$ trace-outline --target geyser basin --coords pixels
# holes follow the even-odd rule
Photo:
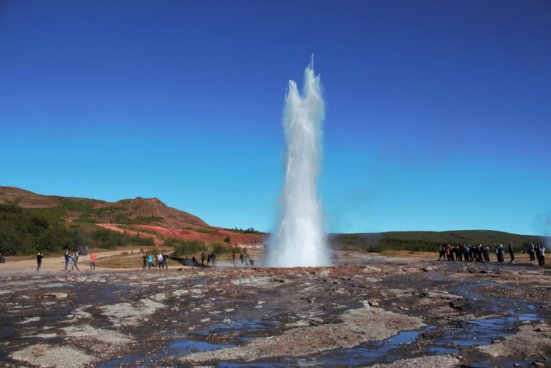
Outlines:
[[[289,91],[286,98],[283,122],[286,144],[286,159],[282,200],[282,213],[279,227],[269,241],[267,265],[274,267],[319,266],[330,265],[330,255],[323,226],[323,219],[320,201],[317,197],[317,179],[320,171],[322,124],[324,117],[324,103],[321,91],[320,78],[314,74],[313,63],[305,69],[304,85],[302,95],[299,91],[296,82],[289,81]]]

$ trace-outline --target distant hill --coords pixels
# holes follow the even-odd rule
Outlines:
[[[544,243],[545,239],[542,237],[530,235],[522,235],[496,231],[484,230],[459,230],[457,231],[445,231],[441,232],[423,231],[388,232],[378,233],[336,234],[330,235],[330,241],[333,246],[338,248],[350,250],[361,250],[373,252],[379,252],[385,250],[435,251],[439,245],[444,244],[456,245],[471,244],[487,244],[492,245],[513,243],[518,250],[531,242],[535,244]]]
[[[94,199],[54,196],[42,195],[14,187],[0,187],[0,204],[12,204],[24,209],[32,209],[39,213],[71,223],[113,223],[130,225],[131,224],[147,224],[178,228],[191,227],[210,227],[207,223],[198,217],[185,212],[167,206],[157,198],[146,198],[138,197],[134,199],[126,199],[115,202],[108,202]]]
[[[126,199],[115,202],[109,202],[93,199],[42,195],[21,189],[3,186],[0,190],[0,252],[6,255],[31,254],[39,247],[47,252],[58,252],[65,246],[74,247],[78,244],[84,244],[95,247],[108,248],[124,245],[149,246],[171,246],[191,241],[198,242],[206,246],[223,244],[227,246],[254,244],[262,243],[265,235],[252,229],[225,229],[210,226],[197,216],[167,206],[157,198],[144,198]]]

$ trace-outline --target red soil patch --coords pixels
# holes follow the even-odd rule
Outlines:
[[[167,228],[159,226],[149,225],[132,225],[131,229],[125,228],[121,228],[120,225],[108,223],[109,224],[96,224],[102,228],[121,233],[125,233],[132,236],[139,234],[139,236],[153,239],[156,245],[162,245],[164,240],[169,239],[173,239],[189,241],[216,242],[223,242],[226,237],[231,238],[231,245],[261,245],[264,241],[264,234],[240,233],[218,228],[199,228],[187,229]]]
[[[163,244],[163,240],[162,240],[157,236],[154,234],[127,229],[125,229],[118,226],[120,225],[114,224],[95,224],[98,226],[108,230],[114,231],[120,233],[125,233],[132,236],[135,236],[139,234],[140,237],[153,239],[155,245],[158,246]]]

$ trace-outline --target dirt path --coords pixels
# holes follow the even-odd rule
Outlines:
[[[12,260],[8,259],[5,263],[0,264],[0,275],[5,275],[21,273],[36,273],[37,263],[35,259]],[[63,256],[43,257],[41,268],[39,272],[59,272],[65,270],[65,261]],[[102,259],[120,255],[140,254],[140,249],[125,249],[123,250],[107,251],[94,253],[98,261]],[[89,254],[85,256],[80,256],[78,264],[81,271],[89,271],[90,261]],[[97,267],[97,271],[103,268]],[[72,269],[69,265],[68,270]]]

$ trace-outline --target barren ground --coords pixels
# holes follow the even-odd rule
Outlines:
[[[114,270],[99,269],[94,272],[63,272],[57,263],[40,273],[32,272],[27,268],[0,264],[0,360],[5,366],[82,367],[154,366],[287,367],[291,366],[438,367],[551,366],[551,270],[529,265],[452,263],[416,258],[391,258],[379,257],[348,257],[345,264],[334,267],[281,269],[231,267],[201,268],[179,267],[168,271]]]

